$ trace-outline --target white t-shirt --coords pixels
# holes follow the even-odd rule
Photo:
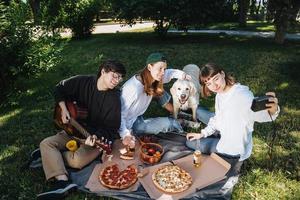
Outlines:
[[[121,114],[121,125],[119,131],[121,139],[122,138],[131,133],[131,129],[138,116],[143,115],[151,102],[153,96],[147,95],[144,91],[144,86],[136,77],[135,75],[123,84],[121,95],[121,103],[122,107]],[[183,71],[175,69],[166,69],[163,78],[163,83],[168,83],[174,78],[178,79],[182,79],[185,73]]]
[[[252,135],[254,123],[255,121],[260,122],[265,122],[272,121],[266,109],[258,112],[252,112],[251,107],[252,101],[254,97],[252,93],[247,86],[245,86],[238,84],[234,84],[228,91],[224,93],[217,93],[215,100],[215,116],[210,119],[207,127],[200,132],[206,137],[212,134],[217,130],[219,131],[221,137],[218,143],[216,148],[218,152],[227,154],[232,155],[240,155],[240,161],[244,160],[250,157],[252,150],[253,143],[252,140]],[[272,116],[273,120],[278,116],[279,112],[279,107],[277,112]]]

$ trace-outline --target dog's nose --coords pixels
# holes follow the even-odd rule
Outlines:
[[[185,99],[186,97],[186,95],[185,94],[181,94],[180,98],[181,96],[181,99]]]

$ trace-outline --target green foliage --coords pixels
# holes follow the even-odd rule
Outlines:
[[[25,68],[29,69],[31,74],[36,74],[43,71],[47,71],[58,64],[59,63],[61,59],[61,55],[60,55],[63,48],[64,42],[60,41],[58,37],[53,37],[45,35],[36,40],[35,40],[33,45],[32,46],[27,52],[27,58],[25,63],[24,64],[24,68]]]
[[[80,0],[76,1],[72,0],[68,0],[65,6],[65,11],[67,14],[66,21],[66,25],[70,28],[71,28],[73,33],[76,38],[82,38],[91,35],[94,26],[93,25],[93,20],[98,12],[99,12],[101,5],[101,1],[99,0]]]
[[[65,1],[55,0],[47,0],[41,2],[42,13],[43,25],[47,28],[45,29],[50,30],[54,33],[59,32],[60,28],[62,28],[66,26],[65,21],[65,17],[66,19],[67,15],[64,11],[64,5]]]
[[[66,27],[71,29],[74,37],[79,38],[90,36],[93,29],[94,28],[93,21],[97,13],[99,12],[102,5],[104,3],[103,0],[67,0],[63,1],[57,0],[48,0],[42,3],[43,11],[43,15],[44,23],[48,30],[50,30],[54,33],[58,32],[62,28]]]
[[[231,21],[235,19],[235,13],[234,15],[233,5],[234,1],[218,0],[213,1],[207,0],[180,0],[176,1],[170,0],[154,0],[150,1],[140,0],[132,0],[126,1],[118,0],[114,0],[112,4],[113,9],[116,13],[116,15],[119,20],[124,21],[129,24],[133,24],[140,20],[153,20],[156,24],[155,31],[161,35],[165,35],[170,27],[171,26],[181,29],[187,30],[190,27],[195,27],[203,25],[212,22]]]
[[[5,6],[1,3],[1,16],[0,49],[0,59],[1,67],[0,71],[1,79],[1,83],[2,87],[6,87],[8,82],[10,78],[20,73],[25,73],[29,72],[23,68],[24,62],[25,64],[27,50],[30,48],[32,42],[30,29],[31,27],[30,23],[26,23],[27,20],[30,19],[30,14],[28,11],[29,8],[24,4],[19,4],[11,2],[10,6]]]
[[[57,56],[61,47],[56,39],[48,36],[32,24],[32,18],[29,6],[25,3],[12,1],[8,7],[1,4],[0,11],[1,9],[1,15],[0,50],[0,61],[1,65],[0,74],[1,90],[9,86],[13,79],[19,76],[29,77],[30,76],[49,69],[59,61],[59,56]]]

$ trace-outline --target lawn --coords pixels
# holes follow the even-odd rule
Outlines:
[[[265,21],[258,21],[248,20],[247,22],[247,26],[245,27],[241,27],[240,28],[239,23],[235,22],[217,23],[209,24],[205,26],[197,28],[201,30],[202,29],[207,30],[205,29],[214,30],[235,30],[250,31],[267,32],[271,31],[275,31],[274,23],[269,22]],[[300,31],[300,24],[298,23],[294,26],[290,26],[287,31],[287,33],[299,33]]]
[[[18,85],[0,106],[0,128],[1,132],[0,149],[0,188],[1,200],[22,199],[35,199],[35,195],[43,191],[49,187],[45,181],[42,169],[31,171],[22,169],[22,165],[27,161],[29,153],[37,147],[42,139],[56,132],[52,119],[54,102],[52,93],[56,83],[62,79],[77,74],[88,74],[95,73],[100,60],[111,58],[119,59],[126,65],[128,72],[128,78],[144,66],[146,57],[149,53],[157,51],[165,53],[169,60],[168,64],[175,68],[181,68],[185,65],[191,63],[201,65],[207,62],[215,62],[234,74],[240,83],[248,85],[255,95],[261,95],[268,91],[276,91],[281,107],[281,113],[275,124],[276,130],[276,137],[271,161],[268,153],[272,135],[272,123],[256,124],[254,134],[254,146],[252,156],[244,164],[239,182],[234,189],[233,199],[300,199],[300,129],[300,78],[300,43],[287,43],[282,46],[274,44],[272,40],[217,36],[210,36],[201,34],[185,35],[173,34],[163,39],[156,38],[152,33],[118,33],[116,34],[104,34],[94,35],[87,40],[81,41],[66,40],[66,44],[62,56],[62,62],[47,72],[31,78],[18,80]],[[157,116],[168,115],[153,103],[147,112],[147,116]],[[67,199],[100,199],[97,197],[81,193],[71,194]],[[208,99],[201,99],[200,103],[213,110],[213,98]]]

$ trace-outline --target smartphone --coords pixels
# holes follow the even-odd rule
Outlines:
[[[270,97],[274,97],[270,95],[264,95],[266,96],[262,96],[254,98],[252,102],[251,109],[255,112],[269,108],[269,107],[266,106],[267,103],[270,103],[269,100]]]

